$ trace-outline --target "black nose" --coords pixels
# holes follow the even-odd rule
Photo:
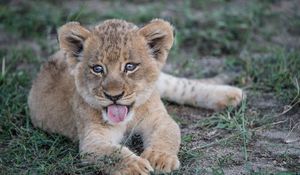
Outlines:
[[[121,98],[123,97],[124,93],[123,91],[121,94],[113,96],[108,94],[104,92],[105,97],[109,99],[114,102],[115,102]]]

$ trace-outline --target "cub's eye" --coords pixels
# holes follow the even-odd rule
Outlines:
[[[125,66],[125,72],[132,71],[136,69],[139,64],[137,63],[127,63]]]
[[[100,65],[96,65],[92,66],[92,71],[97,74],[103,73],[104,71],[103,67]]]

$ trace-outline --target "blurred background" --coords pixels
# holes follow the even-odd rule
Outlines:
[[[176,174],[222,174],[292,172],[300,171],[300,146],[299,139],[288,144],[280,141],[292,137],[299,138],[300,112],[299,108],[300,52],[300,0],[179,0],[167,1],[137,0],[87,1],[71,0],[67,1],[53,0],[0,0],[0,59],[1,63],[0,90],[0,174],[13,174],[18,173],[57,174],[100,173],[91,167],[83,168],[78,161],[77,146],[67,139],[57,135],[49,135],[32,127],[30,122],[26,100],[31,83],[41,64],[58,49],[55,29],[69,21],[77,21],[86,26],[100,23],[107,19],[115,18],[127,20],[141,26],[154,18],[162,18],[171,22],[176,30],[176,40],[169,56],[165,71],[178,76],[192,78],[205,78],[223,74],[231,76],[234,80],[232,84],[243,88],[248,96],[247,102],[238,109],[229,109],[224,112],[215,112],[172,104],[165,102],[171,114],[182,127],[183,142],[180,157],[183,166]],[[283,149],[276,150],[279,146]]]

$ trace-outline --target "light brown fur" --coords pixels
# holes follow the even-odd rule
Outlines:
[[[67,23],[59,29],[59,41],[61,50],[45,63],[33,84],[28,100],[31,113],[32,124],[51,133],[59,133],[75,140],[79,140],[79,147],[82,154],[93,154],[87,157],[87,161],[93,161],[98,157],[104,156],[119,151],[122,161],[112,174],[147,174],[154,169],[164,172],[171,172],[179,167],[178,153],[180,142],[180,131],[178,126],[168,114],[160,98],[160,93],[170,94],[169,87],[156,85],[157,82],[164,81],[160,71],[166,60],[168,52],[173,44],[173,28],[168,22],[157,19],[138,29],[134,24],[119,20],[108,20],[90,29],[86,29],[76,22]],[[127,105],[132,105],[127,119],[119,123],[112,123],[107,117],[105,107],[114,102],[106,98],[103,92],[114,96],[124,92],[123,97],[117,101],[118,104]],[[127,148],[119,145],[124,133],[133,130],[143,135],[144,151],[140,156],[136,155]],[[241,89],[230,87],[227,95],[223,95],[219,101],[216,97],[205,99],[213,102],[211,106],[203,106],[214,109],[218,109],[230,105],[237,105],[241,99]],[[181,93],[182,98],[186,98],[187,103],[201,106],[205,95],[186,97]],[[131,72],[125,72],[124,67],[127,62],[139,63],[138,68]],[[90,69],[95,64],[104,66],[104,74],[96,74]],[[228,102],[227,96],[237,98],[233,102]],[[194,104],[195,98],[201,98],[199,104]]]

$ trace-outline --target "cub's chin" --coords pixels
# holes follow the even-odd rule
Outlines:
[[[105,122],[106,122],[112,125],[125,124],[133,118],[134,112],[132,108],[133,106],[133,104],[129,105],[115,104],[110,104],[102,109],[102,116]]]

